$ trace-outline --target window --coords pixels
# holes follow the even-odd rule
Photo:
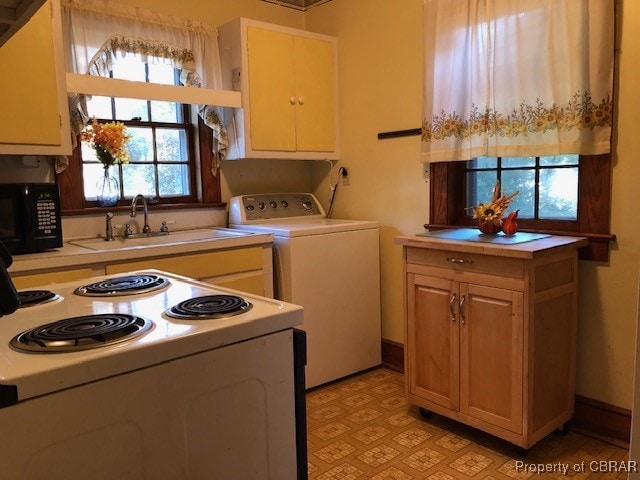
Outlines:
[[[191,106],[177,103],[127,98],[93,96],[87,99],[87,114],[105,122],[116,120],[125,124],[132,138],[128,146],[130,157],[129,164],[111,166],[112,173],[118,180],[120,191],[119,205],[128,206],[135,195],[142,193],[153,203],[166,204],[191,204],[201,202],[220,205],[220,186],[218,177],[210,174],[215,161],[212,151],[213,140],[211,131],[199,118],[197,126],[193,124]],[[79,146],[74,149],[69,168],[58,175],[63,212],[67,214],[84,213],[91,208],[99,208],[96,199],[98,184],[103,175],[103,168],[93,149],[83,142],[79,142]],[[113,66],[110,76],[118,79],[174,85],[180,85],[180,71],[165,63],[159,62],[144,63],[132,56],[121,58]]]
[[[467,162],[466,174],[467,196],[470,205],[477,205],[488,200],[496,181],[500,182],[501,190],[509,194],[519,190],[519,195],[511,202],[510,211],[519,210],[519,218],[576,221],[577,217],[578,187],[578,154],[541,157],[501,157],[497,158],[481,157]]]
[[[173,201],[193,202],[195,161],[193,151],[193,128],[187,121],[190,115],[189,106],[175,103],[124,98],[100,97],[95,96],[87,101],[87,113],[101,121],[117,120],[123,122],[132,138],[128,145],[130,163],[112,167],[112,174],[118,178],[121,200],[132,199],[138,192],[162,202]],[[170,65],[158,63],[143,63],[131,57],[126,57],[114,65],[111,74],[113,78],[175,85],[179,85],[179,71]],[[81,150],[84,196],[87,201],[96,200],[97,184],[103,175],[102,166],[98,161],[94,150],[83,142]]]
[[[604,261],[608,259],[608,245],[616,236],[609,234],[610,206],[611,154],[591,156],[573,156],[510,158],[492,159],[483,157],[470,161],[432,163],[430,175],[430,222],[424,226],[433,229],[461,226],[475,227],[476,223],[467,208],[489,198],[496,179],[501,178],[503,189],[509,193],[519,188],[521,192],[509,208],[521,209],[518,220],[520,230],[558,234],[586,236],[590,240],[589,247],[581,250],[579,258]],[[577,197],[574,203],[570,192],[575,192]]]

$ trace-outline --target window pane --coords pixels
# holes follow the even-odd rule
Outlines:
[[[104,176],[104,167],[100,164],[83,164],[83,185],[85,198],[89,200],[96,200],[98,191],[97,184]]]
[[[540,165],[543,166],[572,165],[577,165],[578,163],[579,155],[560,155],[558,156],[548,156],[540,157]]]
[[[535,214],[535,170],[507,170],[502,172],[501,191],[505,194],[509,195],[519,190],[519,194],[514,198],[510,206],[508,211],[520,210],[519,217],[524,218],[534,218]]]
[[[493,157],[478,157],[470,161],[469,160],[467,167],[471,169],[486,168],[497,168],[497,158]]]
[[[90,117],[94,117],[104,119],[113,119],[112,106],[110,97],[96,96],[92,96],[91,99],[87,99],[87,111]]]
[[[153,136],[151,128],[137,127],[128,127],[127,131],[131,135],[131,139],[127,147],[131,162],[153,162],[154,158],[153,143]]]
[[[172,129],[157,129],[156,133],[157,151],[158,161],[186,162],[188,158],[186,133],[184,130]]]
[[[97,155],[94,149],[89,146],[88,142],[82,141],[81,144],[81,154],[84,162],[85,161],[98,161]]]
[[[148,121],[147,101],[145,100],[125,98],[115,98],[116,119],[125,120],[131,120],[135,118],[138,118],[143,121]]]
[[[172,102],[151,101],[151,120],[155,122],[182,123],[182,118],[181,109],[177,107],[180,105]]]
[[[167,165],[160,164],[158,166],[159,192],[161,197],[187,195],[189,194],[189,179],[188,170],[186,165],[173,164]]]
[[[520,168],[525,167],[535,167],[535,157],[502,157],[502,167],[507,168],[512,168],[516,167]]]
[[[545,169],[540,171],[540,193],[539,218],[550,219],[577,220],[578,168]]]
[[[156,196],[154,176],[154,165],[138,165],[128,164],[123,166],[123,185],[125,197],[133,197],[138,194],[142,194],[148,197],[154,197]]]
[[[133,55],[127,55],[126,57],[120,58],[113,64],[112,68],[113,78],[123,79],[127,80],[145,82],[146,80],[145,63],[142,62]]]
[[[494,186],[497,180],[497,174],[495,170],[490,171],[468,172],[468,185],[467,198],[469,202],[469,206],[473,205],[477,205],[481,203],[490,201]]]
[[[170,85],[176,85],[176,72],[173,66],[165,63],[148,63],[149,78],[149,82]]]

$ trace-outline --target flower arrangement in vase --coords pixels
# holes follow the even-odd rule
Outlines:
[[[118,181],[110,172],[110,166],[117,164],[126,164],[129,160],[129,154],[126,147],[132,137],[127,133],[124,123],[114,121],[105,123],[100,123],[93,117],[91,124],[86,127],[81,134],[81,139],[89,144],[89,146],[95,150],[97,158],[104,167],[104,176],[99,180],[97,185],[98,193],[97,197],[100,206],[111,206],[116,204],[120,195]]]
[[[519,190],[510,195],[501,194],[500,189],[500,184],[498,181],[494,187],[491,199],[489,202],[479,204],[468,208],[473,210],[473,218],[478,220],[478,227],[481,232],[485,234],[497,234],[503,227],[503,219],[505,212],[513,200],[519,193]],[[516,233],[518,225],[514,222],[517,217],[517,211],[511,213],[508,217],[509,221],[507,231],[505,229],[505,234],[511,235]]]

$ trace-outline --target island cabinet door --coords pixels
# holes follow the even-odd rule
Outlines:
[[[460,412],[464,414],[518,434],[522,434],[523,372],[523,293],[519,292],[468,284],[461,284],[459,304],[460,324]]]
[[[407,352],[406,357],[408,386],[410,394],[456,412],[459,405],[459,349],[459,338],[457,300],[458,302],[457,283],[444,279],[420,275],[408,274],[407,297]]]

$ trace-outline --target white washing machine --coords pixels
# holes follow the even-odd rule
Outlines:
[[[306,388],[311,388],[378,365],[381,361],[380,268],[379,263],[379,228],[375,221],[328,219],[316,198],[310,193],[280,193],[235,196],[230,201],[229,223],[230,227],[274,234],[275,294],[277,298],[304,307],[304,321],[301,327],[307,334]]]

